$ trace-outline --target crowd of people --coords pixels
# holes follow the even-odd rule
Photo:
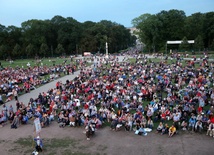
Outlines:
[[[60,77],[61,73],[68,74],[72,73],[73,71],[77,69],[76,63],[81,63],[83,62],[67,63],[66,65],[66,62],[62,64],[57,65],[53,64],[53,66],[49,66],[45,65],[43,65],[42,61],[40,64],[35,66],[31,66],[29,62],[28,62],[26,67],[22,66],[23,67],[17,66],[13,68],[9,66],[6,67],[0,66],[1,69],[0,74],[0,104],[3,104],[3,97],[7,99],[4,102],[8,102],[11,101],[13,96],[16,96],[16,94],[25,93],[27,93],[39,86],[47,83]]]
[[[16,100],[16,111],[11,107],[7,108],[7,104],[2,107],[1,124],[9,119],[12,123],[11,128],[17,128],[18,123],[26,124],[30,118],[39,118],[42,127],[50,126],[51,121],[58,119],[59,127],[69,127],[84,126],[87,140],[100,128],[105,124],[109,125],[112,132],[123,129],[127,131],[135,131],[135,134],[146,136],[151,130],[155,130],[157,134],[166,134],[170,137],[176,134],[179,130],[203,133],[204,131],[208,135],[214,137],[214,90],[213,86],[214,78],[214,68],[212,63],[207,59],[196,68],[193,64],[195,63],[194,58],[187,62],[182,61],[178,57],[174,63],[168,63],[164,60],[159,62],[154,62],[150,60],[144,55],[137,55],[133,58],[135,63],[130,62],[127,58],[131,58],[131,54],[127,54],[125,61],[119,62],[117,56],[101,57],[94,57],[92,66],[80,68],[80,74],[73,79],[69,79],[64,83],[57,81],[55,87],[45,92],[41,92],[38,97],[32,98],[26,105]]]

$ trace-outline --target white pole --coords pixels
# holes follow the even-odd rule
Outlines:
[[[108,43],[106,41],[106,55],[108,55]]]
[[[108,43],[106,41],[106,58],[108,58]]]

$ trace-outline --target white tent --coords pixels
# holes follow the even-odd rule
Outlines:
[[[167,41],[166,44],[166,53],[167,51],[167,45],[170,44],[181,44],[182,43],[182,39],[181,41]],[[194,44],[195,43],[194,40],[188,40],[189,45],[190,44]]]
[[[167,41],[167,44],[181,44],[183,42],[181,41]],[[190,44],[193,44],[194,42],[194,40],[188,40],[189,45]]]

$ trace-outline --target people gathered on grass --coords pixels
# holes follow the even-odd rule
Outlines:
[[[128,132],[134,131],[137,134],[146,136],[149,131],[154,130],[162,135],[168,134],[169,137],[173,137],[180,131],[186,131],[203,133],[214,137],[214,90],[213,86],[214,78],[214,68],[208,60],[201,60],[205,62],[199,65],[193,60],[190,62],[185,62],[178,57],[169,62],[162,59],[158,62],[149,59],[144,55],[136,55],[131,61],[127,60],[122,62],[117,61],[116,56],[111,56],[107,59],[106,57],[96,57],[94,63],[91,67],[85,67],[80,70],[80,74],[73,79],[68,79],[65,84],[57,80],[56,87],[51,89],[46,92],[41,92],[39,96],[31,99],[27,104],[19,103],[18,98],[16,102],[18,106],[14,117],[12,113],[8,113],[7,105],[3,106],[1,118],[1,125],[9,119],[18,117],[21,124],[26,124],[28,120],[35,117],[40,119],[42,127],[49,126],[54,119],[59,123],[59,127],[79,127],[83,126],[88,140],[98,130],[104,126],[109,126],[112,131],[117,131],[124,130]],[[127,57],[131,57],[130,53]]]
[[[66,64],[66,63],[58,65],[54,65],[50,67],[49,66],[41,65],[33,66],[27,65],[27,68],[18,66],[14,68],[10,67],[11,66],[6,67],[2,67],[0,66],[1,69],[0,74],[0,104],[2,104],[3,99],[2,97],[6,98],[5,102],[11,101],[14,97],[16,101],[18,98],[18,94],[28,93],[29,92],[39,86],[47,83],[60,77],[61,74],[68,74],[72,73],[77,69],[77,65],[83,63],[82,61],[77,60],[77,61],[70,64]]]

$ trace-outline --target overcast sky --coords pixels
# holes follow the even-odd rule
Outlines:
[[[204,13],[214,11],[214,0],[0,0],[0,24],[7,26],[12,25],[20,27],[22,22],[32,19],[39,19],[44,20],[53,18],[55,15],[59,15],[63,17],[72,17],[78,21],[81,22],[89,21],[98,22],[101,20],[111,20],[112,22],[116,22],[123,25],[127,27],[132,27],[131,20],[145,13],[156,14],[163,10],[168,10],[172,9],[183,10],[186,14],[188,16],[194,13],[199,12]]]

